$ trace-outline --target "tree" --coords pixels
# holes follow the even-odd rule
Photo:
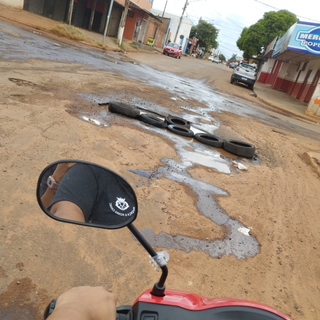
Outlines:
[[[265,47],[274,40],[277,36],[282,35],[295,23],[298,21],[297,17],[292,13],[286,10],[282,10],[275,12],[273,11],[265,13],[262,19],[261,19],[256,23],[248,28],[244,28],[236,44],[240,50],[244,51],[244,55],[243,55],[246,59],[250,59],[253,55],[257,55],[261,51],[261,47]]]
[[[224,55],[223,54],[219,54],[219,60],[224,61],[226,61],[226,59]]]
[[[219,31],[214,25],[205,21],[200,18],[198,25],[192,27],[191,29],[190,36],[188,37],[192,38],[194,35],[198,40],[199,38],[198,43],[199,47],[204,47],[206,52],[208,52],[213,48],[217,48],[218,44],[217,39]]]

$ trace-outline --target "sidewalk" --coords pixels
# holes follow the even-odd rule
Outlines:
[[[307,108],[308,104],[306,102],[302,102],[286,93],[281,91],[275,90],[270,85],[256,82],[254,87],[254,91],[258,99],[267,105],[285,114],[313,124],[320,124],[320,119],[306,115],[305,112]]]
[[[279,111],[287,116],[291,116],[312,124],[320,124],[320,119],[306,115],[305,112],[307,108],[307,103],[303,103],[284,92],[273,90],[272,86],[256,82],[254,89],[258,99],[270,107]],[[35,29],[36,32],[51,34],[50,32],[53,28],[61,23],[61,22],[46,18],[42,16],[34,14],[30,12],[14,8],[0,4],[0,17]],[[86,36],[98,43],[102,43],[103,35],[99,33],[93,32],[83,29],[81,29]],[[105,37],[105,44],[106,50],[121,51],[121,49],[115,42],[113,38]],[[128,52],[141,51],[141,45],[138,50],[131,46],[131,43],[127,41],[123,41],[123,48]],[[143,51],[148,52],[161,51],[160,49],[148,47],[149,51],[143,50]],[[60,41],[64,41],[62,37]]]

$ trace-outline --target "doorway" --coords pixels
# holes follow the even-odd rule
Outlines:
[[[306,87],[308,79],[312,71],[313,70],[309,70],[303,82],[298,94],[296,98],[300,100],[301,97]]]
[[[135,25],[135,31],[134,29],[133,39],[131,39],[135,42],[137,41],[137,37],[140,29],[140,24],[141,20],[142,19],[138,18]]]
[[[143,42],[145,35],[148,22],[148,21],[143,19],[140,31],[139,38],[138,42],[143,43]]]
[[[319,69],[316,74],[308,91],[306,96],[304,100],[304,102],[307,102],[308,103],[311,99],[316,87],[319,82],[320,76],[320,69]]]

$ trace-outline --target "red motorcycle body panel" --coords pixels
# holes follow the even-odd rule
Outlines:
[[[151,289],[142,293],[134,303],[133,307],[140,302],[155,304],[160,305],[174,306],[182,308],[188,310],[193,311],[197,311],[216,308],[223,307],[231,306],[236,307],[245,307],[263,310],[274,314],[280,317],[285,320],[291,320],[290,318],[278,311],[266,305],[253,301],[234,298],[209,298],[202,296],[198,294],[175,290],[166,289],[164,297],[158,297],[150,295]]]

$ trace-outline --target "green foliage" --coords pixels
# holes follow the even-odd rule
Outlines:
[[[191,38],[194,36],[199,39],[198,42],[199,47],[204,47],[206,52],[209,52],[211,48],[217,48],[218,44],[217,39],[219,31],[213,24],[209,23],[204,20],[200,19],[197,26],[193,26],[191,29],[189,38],[190,37]]]
[[[248,28],[243,29],[239,39],[237,41],[237,45],[240,50],[244,51],[244,58],[249,59],[254,55],[260,54],[261,47],[265,47],[274,40],[274,38],[285,33],[292,25],[298,21],[297,17],[292,13],[286,10],[281,10],[276,12],[273,11],[265,13],[262,19],[261,19],[256,23]]]
[[[226,59],[224,55],[222,53],[221,55],[220,53],[219,58],[221,61],[226,61]]]

